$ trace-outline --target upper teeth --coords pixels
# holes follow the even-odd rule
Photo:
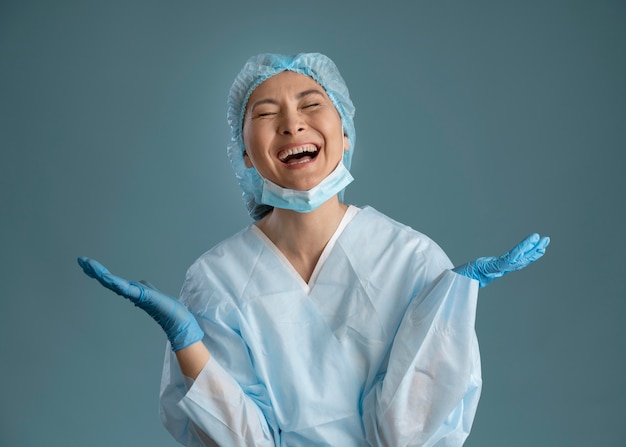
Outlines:
[[[288,149],[280,152],[278,158],[282,161],[286,160],[290,156],[306,152],[315,153],[319,149],[314,145],[305,145],[297,147]]]

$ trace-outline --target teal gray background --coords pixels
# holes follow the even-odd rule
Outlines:
[[[170,294],[178,293],[187,267],[206,249],[250,223],[224,151],[228,140],[224,101],[231,81],[248,57],[259,52],[323,51],[337,63],[349,86],[356,106],[357,143],[352,172],[356,179],[345,195],[350,203],[372,206],[434,238],[457,265],[476,257],[501,254],[533,230],[553,237],[546,257],[526,270],[499,280],[480,292],[477,328],[483,358],[484,392],[467,447],[626,446],[623,404],[626,399],[626,314],[624,218],[626,117],[626,4],[622,1],[278,1],[4,1],[0,3],[0,121],[1,241],[0,445],[16,447],[55,446],[175,446],[158,419],[158,391],[166,338],[145,314],[83,275],[75,260],[80,254],[96,258],[122,277],[148,279]]]

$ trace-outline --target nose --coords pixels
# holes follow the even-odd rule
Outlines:
[[[279,132],[284,135],[294,135],[304,130],[306,127],[301,115],[298,111],[289,111],[284,113],[279,125]]]

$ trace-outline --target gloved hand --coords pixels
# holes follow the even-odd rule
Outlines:
[[[510,251],[499,257],[487,257],[479,258],[474,261],[452,269],[457,273],[479,281],[481,287],[485,286],[495,279],[513,271],[521,270],[544,255],[545,249],[548,245],[550,241],[549,237],[541,237],[536,233],[530,235]]]
[[[151,316],[164,330],[174,352],[185,348],[202,339],[205,335],[190,311],[176,299],[168,296],[148,285],[133,281],[129,281],[111,274],[103,265],[96,261],[85,257],[79,257],[77,261],[87,275],[98,280],[103,286],[128,299]]]

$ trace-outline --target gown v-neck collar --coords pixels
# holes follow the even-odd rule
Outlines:
[[[255,224],[251,225],[251,230],[280,260],[291,273],[302,287],[305,292],[309,294],[313,288],[323,266],[325,262],[328,258],[337,240],[347,226],[360,210],[357,206],[349,205],[340,223],[332,236],[324,248],[316,264],[308,283],[306,282],[287,258],[273,242]]]

